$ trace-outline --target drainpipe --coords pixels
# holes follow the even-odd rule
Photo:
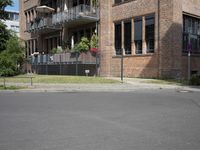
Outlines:
[[[161,77],[161,73],[162,75],[161,70],[161,60],[162,62],[161,58],[162,60],[161,56],[160,41],[160,0],[158,0],[158,6],[157,4],[158,9],[157,7],[158,11],[157,9],[158,15],[158,38],[157,36],[158,40],[158,77]]]

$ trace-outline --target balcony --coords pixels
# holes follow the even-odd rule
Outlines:
[[[52,23],[53,25],[67,23],[71,23],[75,22],[80,23],[88,23],[95,22],[99,20],[99,10],[100,9],[96,8],[86,5],[78,5],[78,6],[69,9],[69,10],[62,12],[58,12],[60,13],[53,14],[52,19]]]
[[[36,18],[35,20],[29,23],[27,23],[26,27],[26,31],[29,32],[47,32],[55,30],[59,30],[62,29],[58,26],[56,25],[60,25],[66,23],[70,24],[71,22],[74,26],[74,24],[83,24],[95,22],[99,20],[99,9],[86,5],[78,5],[78,6],[71,8],[66,11],[57,13],[52,15],[50,15],[47,17]]]
[[[26,31],[28,32],[32,32],[30,33],[35,32],[44,33],[53,31],[57,30],[61,30],[62,29],[54,26],[53,27],[52,21],[52,17],[44,17],[46,18],[42,18],[36,19],[33,21],[29,23],[27,23],[26,27]]]
[[[77,61],[75,56],[73,56],[73,54],[69,52],[62,52],[64,53],[54,54],[43,54],[45,55],[40,54],[36,56],[31,56],[30,58],[31,62],[34,66],[34,64],[40,65],[49,64],[75,64],[76,62]],[[90,52],[86,52],[88,53],[81,53],[78,58],[78,63],[81,64],[96,64],[96,57],[92,56]]]
[[[51,17],[48,17],[44,18],[38,18],[33,21],[29,23],[27,23],[27,29],[26,27],[27,31],[28,32],[32,32],[37,31],[43,29],[51,28],[52,26],[52,18]]]

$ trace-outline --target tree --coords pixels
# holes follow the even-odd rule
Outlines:
[[[2,52],[0,54],[0,75],[3,76],[10,76],[15,75],[19,73],[20,73],[20,71],[22,64],[24,60],[24,48],[21,44],[18,37],[16,35],[12,35],[8,41],[6,43],[6,49]]]
[[[6,29],[6,25],[4,25],[4,24],[0,22],[0,52],[1,52],[6,49],[6,43],[8,39],[9,41],[10,35],[11,37],[10,31]]]
[[[90,43],[90,51],[93,56],[95,56],[97,54],[98,50],[98,38],[97,34],[94,33],[91,38]]]
[[[6,11],[5,10],[6,7],[10,5],[10,7],[13,3],[13,1],[11,0],[0,0],[0,48],[0,52],[4,50],[5,50],[5,45],[7,40],[9,39],[10,35],[9,31],[6,29],[6,26],[1,20],[5,20],[8,19],[8,15]]]
[[[5,10],[6,7],[8,6],[12,6],[13,5],[13,1],[11,0],[0,0],[0,19],[6,20],[7,18],[8,20],[8,15],[6,11]]]

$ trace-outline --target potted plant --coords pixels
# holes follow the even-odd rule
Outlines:
[[[89,41],[86,37],[82,37],[80,42],[76,44],[75,45],[73,49],[74,52],[80,52],[78,53],[87,52],[89,49],[89,45],[90,45]]]
[[[90,51],[93,56],[95,56],[98,52],[98,37],[96,33],[94,33],[91,38],[90,43],[90,48],[91,46]]]

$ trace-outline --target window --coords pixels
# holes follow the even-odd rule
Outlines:
[[[81,41],[81,40],[84,36],[84,30],[80,30],[82,31],[79,31],[79,39],[80,37],[79,41]]]
[[[122,42],[121,33],[122,29],[121,31],[121,21],[120,23],[116,23],[115,26],[115,47],[116,55],[121,55]]]
[[[19,14],[15,14],[15,20],[19,20]]]
[[[127,21],[129,22],[125,22],[124,25],[124,44],[125,54],[131,54],[131,38],[132,30],[131,21]]]
[[[115,4],[118,4],[122,2],[122,0],[115,0]]]
[[[154,26],[155,22],[154,15],[148,15],[150,16],[146,16],[145,19],[145,37],[146,35],[145,39],[146,37],[147,52],[148,53],[154,52]]]
[[[73,2],[73,7],[77,6],[78,4],[76,0],[74,1]]]
[[[132,42],[134,38],[135,49],[135,53],[133,54],[142,54],[143,52],[143,43],[144,41],[145,42],[147,46],[147,51],[146,49],[144,50],[148,52],[146,53],[152,53],[154,52],[155,44],[155,18],[154,13],[153,15],[149,15],[145,16],[145,24],[143,28],[143,21],[142,16],[134,18],[134,28],[132,28],[132,22],[130,18],[130,20],[126,20],[124,21],[123,34],[124,32],[123,38],[124,43],[122,43],[122,28],[121,22],[115,23],[115,46],[116,54],[120,56],[121,52],[122,44],[124,45],[124,50],[126,55],[128,55],[132,54]],[[134,30],[134,35],[131,34],[133,33],[132,31]],[[144,30],[145,34],[143,34],[143,30]],[[142,36],[146,35],[145,36],[145,37]]]
[[[200,19],[195,18],[190,16],[183,15],[183,52],[188,52],[188,48],[189,42],[192,46],[192,50],[191,53],[200,53]]]
[[[84,0],[79,0],[79,5],[82,4],[84,4]]]
[[[86,29],[86,36],[88,39],[89,41],[91,38],[91,33],[90,29]]]
[[[78,42],[78,33],[76,32],[75,31],[73,35],[74,37],[74,43],[77,44]]]
[[[90,6],[90,0],[87,0],[86,2],[87,3],[85,4]]]
[[[115,0],[114,3],[117,4],[130,1],[131,0]]]
[[[134,24],[134,32],[135,30],[134,35],[134,39],[136,51],[136,54],[142,54],[142,17],[137,17],[136,19],[135,17]]]

